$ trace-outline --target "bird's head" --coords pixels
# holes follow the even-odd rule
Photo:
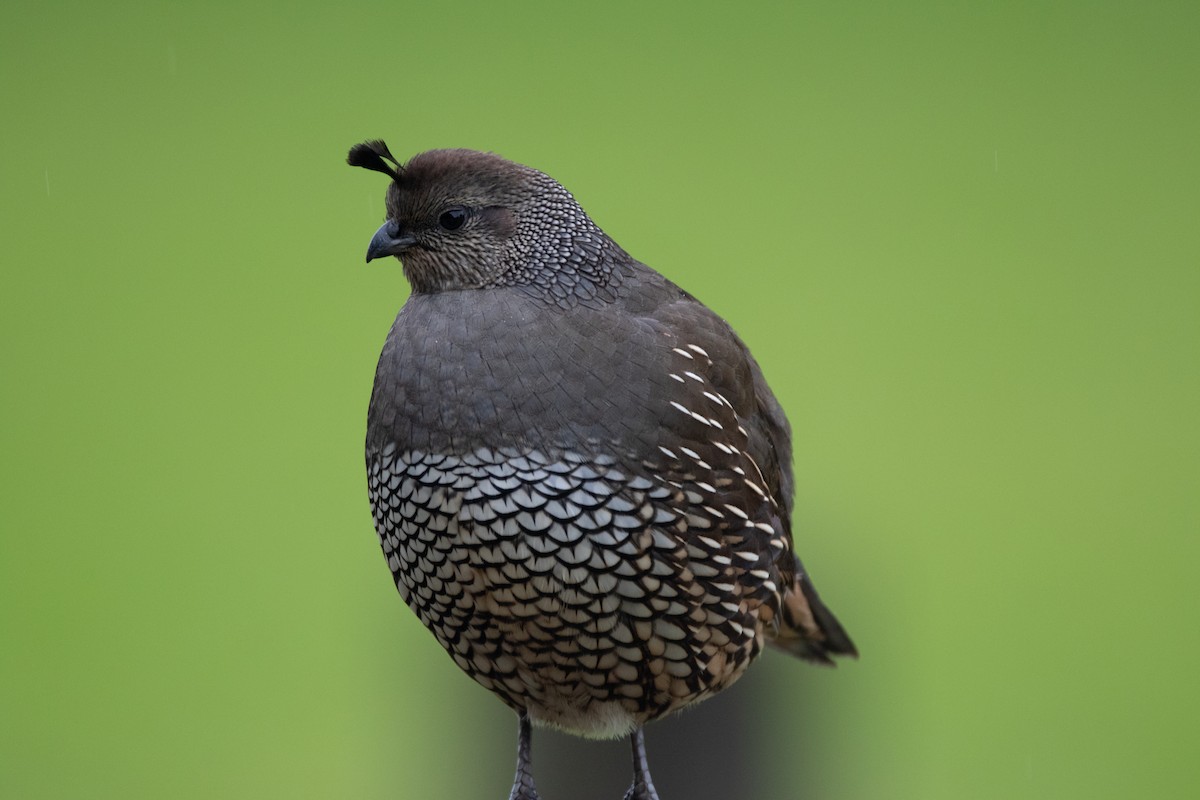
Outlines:
[[[384,173],[393,179],[386,196],[387,220],[371,238],[366,261],[391,255],[401,259],[406,276],[416,293],[495,286],[554,283],[563,269],[574,272],[593,258],[607,237],[594,225],[567,190],[547,175],[492,154],[462,149],[435,150],[416,155],[405,165],[396,160],[381,140],[359,143],[349,151],[347,163]]]

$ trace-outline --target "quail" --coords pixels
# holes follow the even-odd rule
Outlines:
[[[793,550],[790,424],[746,345],[723,319],[663,276],[633,258],[597,226],[562,185],[541,172],[491,154],[459,149],[425,151],[402,165],[377,139],[351,148],[347,163],[387,174],[386,221],[371,238],[366,260],[397,256],[412,290],[390,329],[378,363],[367,419],[366,456],[369,496],[376,532],[399,593],[462,670],[513,709],[519,717],[517,769],[509,800],[537,799],[531,764],[531,726],[548,726],[589,738],[631,737],[634,778],[625,800],[657,800],[642,740],[644,724],[707,698],[734,683],[768,643],[808,661],[830,664],[834,655],[858,655],[852,641],[821,599]]]

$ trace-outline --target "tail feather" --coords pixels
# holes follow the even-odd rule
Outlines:
[[[847,656],[857,658],[858,651],[843,627],[828,607],[824,604],[802,565],[797,561],[795,581],[790,591],[784,593],[780,623],[769,644],[810,662],[834,666],[833,656]]]

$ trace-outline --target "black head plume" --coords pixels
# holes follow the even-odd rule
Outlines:
[[[393,180],[400,181],[402,168],[399,162],[393,157],[385,143],[381,140],[371,140],[356,145],[350,149],[347,158],[348,164],[380,172],[390,176]],[[396,166],[389,166],[387,160]]]

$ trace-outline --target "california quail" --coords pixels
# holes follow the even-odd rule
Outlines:
[[[656,799],[641,738],[643,724],[708,697],[733,683],[768,642],[809,661],[832,664],[831,655],[857,655],[851,640],[820,598],[793,551],[790,520],[793,490],[789,423],[747,348],[726,322],[676,285],[630,256],[595,225],[567,190],[545,174],[485,152],[435,149],[400,165],[380,140],[352,147],[348,163],[388,174],[387,220],[371,239],[366,260],[397,255],[413,291],[391,327],[378,364],[367,421],[366,466],[375,527],[399,593],[462,669],[519,714],[518,764],[510,800],[536,799],[530,759],[530,723],[589,737],[632,736],[635,778],[625,800]]]

